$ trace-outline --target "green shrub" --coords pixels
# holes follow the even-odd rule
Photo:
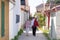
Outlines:
[[[20,31],[19,30],[18,35],[20,35],[24,32],[23,31],[21,28]]]
[[[45,25],[45,21],[46,17],[44,15],[40,14],[39,13],[38,19],[40,27],[46,26]]]
[[[44,33],[45,37],[47,37],[48,40],[51,40],[49,36],[48,37],[49,33],[48,35],[49,30],[43,30],[43,35]]]
[[[51,40],[48,35],[48,33],[42,33],[46,36],[44,37],[47,37],[48,40]]]
[[[18,40],[18,36],[16,36],[15,35],[14,40]]]
[[[10,39],[13,40],[15,39]]]
[[[17,32],[19,33],[12,39],[10,40],[18,40],[18,37],[23,33],[23,29],[21,29]]]

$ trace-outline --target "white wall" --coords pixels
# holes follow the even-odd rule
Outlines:
[[[18,23],[16,23],[16,15],[20,15],[20,0],[16,1],[18,0],[15,0],[15,5],[14,5],[9,2],[9,40],[12,40],[10,39],[14,38],[15,35],[17,35],[18,31],[20,28],[20,22]]]
[[[54,16],[53,19],[55,28],[56,30],[56,12],[53,12]],[[50,28],[51,26],[51,20],[52,18],[50,14],[50,16]]]
[[[57,11],[56,14],[56,29],[57,39],[60,39],[60,11]]]
[[[60,17],[59,19],[60,15],[60,11],[55,12],[57,13],[56,16],[56,25],[59,26],[60,26]]]
[[[28,18],[29,20],[29,13],[22,11],[21,10],[20,19],[20,26],[24,26],[24,25],[27,20]]]
[[[21,27],[24,23],[24,13],[25,15],[24,11],[21,11],[20,19]]]
[[[13,32],[13,6],[14,8],[13,3],[12,5],[9,1],[9,40],[14,37]]]
[[[56,13],[55,12],[51,12],[50,17],[51,15],[50,20],[50,34],[49,32],[50,36],[51,39],[55,39],[56,37]]]

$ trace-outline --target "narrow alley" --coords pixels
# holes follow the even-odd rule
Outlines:
[[[32,35],[31,30],[29,33],[29,37],[28,35],[27,37],[25,32],[20,36],[18,40],[47,40],[47,38],[43,35],[42,31],[37,31],[36,33],[38,34],[35,36]]]
[[[60,0],[0,0],[0,40],[60,40]]]

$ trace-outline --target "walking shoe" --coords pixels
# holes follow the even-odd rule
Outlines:
[[[30,35],[25,35],[28,36]]]

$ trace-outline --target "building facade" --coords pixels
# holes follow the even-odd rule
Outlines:
[[[20,0],[16,1],[18,0],[10,0],[9,3],[9,40],[13,39],[17,34],[20,29],[21,25],[20,27],[20,23],[21,19],[20,21],[21,17],[20,19],[21,14],[20,16],[21,12],[19,8],[20,8]]]
[[[21,26],[23,27],[25,23],[27,20],[28,19],[29,19],[30,12],[30,8],[28,4],[28,0],[20,0],[21,2],[21,9],[20,7],[21,11]]]
[[[17,0],[19,1],[15,0],[0,0],[0,40],[10,40],[15,37],[22,26],[23,24],[24,26],[24,24],[27,20],[28,18],[29,20],[29,14],[30,10],[29,12],[28,0]]]
[[[26,22],[28,18],[29,20],[29,9],[27,9],[28,7],[28,0],[17,0],[19,1],[16,0],[12,1],[14,0],[10,0],[9,3],[9,40],[11,40],[11,39],[15,37],[13,36],[16,36],[21,27],[22,29],[24,26],[25,20]]]

